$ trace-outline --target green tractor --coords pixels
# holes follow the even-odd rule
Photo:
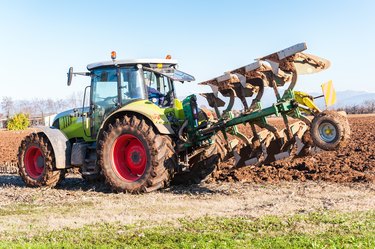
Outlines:
[[[305,93],[293,91],[299,73],[308,73],[317,72],[329,68],[329,62],[319,57],[300,53],[306,49],[306,44],[302,43],[262,58],[253,63],[226,73],[224,75],[200,84],[212,86],[213,93],[202,94],[215,112],[198,107],[196,95],[190,95],[180,102],[175,93],[175,82],[193,82],[194,77],[177,69],[177,62],[168,56],[164,59],[132,60],[116,60],[116,54],[112,53],[112,60],[87,65],[88,72],[78,73],[69,68],[67,85],[71,85],[72,75],[83,75],[91,78],[91,84],[85,90],[83,104],[89,97],[89,105],[64,112],[57,115],[51,127],[37,127],[38,131],[26,137],[21,143],[18,155],[20,175],[28,186],[54,186],[64,179],[65,171],[70,168],[79,168],[83,178],[90,181],[104,179],[114,191],[135,193],[148,192],[167,187],[171,182],[197,183],[209,176],[217,167],[219,163],[231,157],[235,158],[235,167],[267,163],[291,156],[303,156],[323,150],[335,150],[345,145],[350,135],[350,129],[345,115],[332,111],[321,111],[313,102],[314,98]],[[265,87],[271,87],[275,90],[276,103],[270,107],[262,109],[260,101]],[[268,116],[282,116],[286,128],[279,130],[267,122]],[[239,98],[244,106],[243,111],[236,116],[232,110],[235,98]],[[239,123],[249,127],[253,133],[251,139],[237,130]],[[287,82],[291,83],[282,95],[277,90]],[[218,93],[230,99],[225,109],[225,102],[220,99]],[[288,117],[301,120],[290,125]],[[247,104],[247,97],[253,97],[251,104]],[[232,135],[239,139],[228,140]],[[264,129],[259,131],[256,126]]]
[[[85,89],[84,99],[88,98],[87,93],[90,87],[90,106],[85,106],[58,114],[55,118],[52,127],[38,127],[40,131],[29,136],[24,139],[19,149],[19,173],[28,186],[54,186],[63,179],[66,169],[78,166],[83,178],[89,180],[100,179],[104,177],[114,190],[136,193],[141,192],[147,192],[167,186],[175,174],[182,171],[182,165],[194,162],[192,168],[197,168],[202,164],[201,160],[206,156],[210,164],[219,162],[218,153],[220,157],[224,156],[225,150],[221,143],[212,143],[199,149],[186,147],[177,142],[176,137],[185,119],[183,104],[176,98],[174,81],[193,81],[195,77],[177,70],[177,61],[170,59],[131,60],[116,60],[114,56],[112,61],[91,64],[86,67],[90,72],[76,73],[70,67],[68,75],[68,85],[71,85],[72,75],[83,75],[91,78],[91,85]],[[210,147],[208,153],[202,148]],[[200,118],[204,118],[204,113],[200,113]],[[196,177],[201,177],[198,171]]]

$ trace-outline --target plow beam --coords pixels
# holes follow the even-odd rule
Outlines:
[[[210,85],[216,97],[218,97],[218,91],[225,97],[230,97],[230,103],[234,102],[233,98],[238,97],[244,106],[244,112],[250,112],[256,109],[256,103],[261,101],[265,87],[273,87],[278,100],[288,91],[293,90],[296,84],[298,74],[307,74],[316,73],[329,68],[330,64],[328,60],[312,55],[301,53],[308,48],[306,43],[300,43],[290,47],[260,58],[255,62],[227,72],[225,74],[213,79],[199,83],[201,85]],[[287,82],[291,82],[283,94],[279,94],[277,87],[284,86]],[[255,96],[250,105],[249,105],[246,98]],[[230,111],[232,106],[229,105],[225,111]],[[232,92],[236,93],[233,96]]]

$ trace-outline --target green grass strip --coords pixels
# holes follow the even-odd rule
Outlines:
[[[117,223],[89,225],[78,229],[68,229],[46,232],[40,231],[39,235],[30,237],[26,234],[3,234],[0,248],[375,248],[375,211],[367,212],[343,213],[335,212],[318,212],[307,214],[280,217],[274,216],[266,216],[258,219],[242,218],[220,218],[206,217],[195,220],[181,219],[177,223],[154,226],[144,223],[136,225],[122,225]]]

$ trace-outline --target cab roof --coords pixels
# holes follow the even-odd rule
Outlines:
[[[88,70],[92,70],[96,68],[110,66],[120,65],[120,66],[125,65],[129,65],[142,64],[143,66],[152,67],[150,68],[156,67],[157,64],[166,64],[171,66],[176,65],[178,64],[177,60],[167,59],[131,59],[129,60],[123,60],[107,61],[88,64],[87,67]]]

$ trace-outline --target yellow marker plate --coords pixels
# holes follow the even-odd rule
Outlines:
[[[332,80],[328,81],[328,82],[321,85],[324,96],[325,102],[327,107],[334,105],[336,102],[336,92],[333,86]]]

